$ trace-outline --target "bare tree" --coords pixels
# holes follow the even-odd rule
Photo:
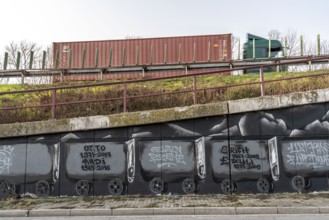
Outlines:
[[[233,61],[235,59],[240,59],[239,54],[241,57],[240,53],[241,51],[240,38],[236,37],[237,36],[232,35],[231,40],[231,45],[232,57]]]
[[[127,35],[126,34],[125,39],[140,39],[143,37],[139,35]]]
[[[296,30],[292,29],[288,29],[288,31],[284,34],[286,41],[286,45],[283,46],[286,46],[287,56],[298,55],[299,49],[299,37]]]
[[[304,53],[302,54],[307,55],[312,55],[316,54],[316,42],[314,40],[310,40],[308,37],[304,37],[303,42],[303,47]]]
[[[21,55],[19,68],[21,69],[25,69],[29,68],[29,65],[31,56],[31,52],[32,50],[34,54],[33,57],[33,67],[35,68],[40,67],[39,64],[40,59],[42,59],[41,46],[37,45],[37,43],[33,42],[29,42],[24,40],[17,43],[16,42],[12,42],[8,45],[5,48],[9,55],[8,60],[8,67],[11,68],[15,68],[17,63],[17,59],[18,53],[19,51]]]
[[[47,46],[46,50],[45,48],[46,53],[45,68],[52,68],[53,66],[53,50],[52,46]],[[40,60],[40,66],[42,66],[42,60]]]
[[[3,62],[3,58],[0,54],[0,70],[4,69],[3,68],[2,60]]]
[[[273,40],[282,40],[281,33],[281,32],[275,29],[273,29],[268,32],[268,37]]]
[[[328,40],[324,40],[319,44],[321,45],[320,50],[321,54],[329,54],[329,44]]]

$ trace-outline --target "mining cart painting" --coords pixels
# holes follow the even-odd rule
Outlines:
[[[329,153],[329,105],[324,103],[282,109],[203,118],[156,124],[90,131],[84,131],[55,135],[45,135],[41,137],[15,138],[0,140],[0,198],[18,194],[34,194],[39,197],[50,196],[83,196],[137,194],[161,194],[262,193],[319,191],[328,189]]]

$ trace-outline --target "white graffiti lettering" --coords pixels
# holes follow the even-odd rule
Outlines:
[[[3,145],[5,146],[0,146],[0,174],[1,174],[5,172],[9,173],[9,170],[13,163],[13,155],[14,147],[9,145]]]
[[[168,166],[168,167],[172,166],[176,166],[179,164],[187,164],[184,160],[184,156],[182,152],[181,146],[172,146],[166,145],[164,146],[155,146],[151,148],[151,153],[148,154],[150,158],[150,162],[154,162],[159,167],[164,166]]]
[[[298,166],[312,167],[317,168],[322,167],[329,166],[329,144],[325,142],[300,141],[302,142],[296,142],[290,143],[289,147],[287,148],[288,152],[287,157],[287,162],[289,165]]]

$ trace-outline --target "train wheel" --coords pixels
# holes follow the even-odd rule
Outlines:
[[[230,194],[228,193],[234,192],[236,191],[236,187],[235,184],[228,179],[224,179],[221,184],[221,187],[222,191],[226,194]]]
[[[155,194],[158,194],[162,193],[163,189],[164,191],[164,185],[163,181],[159,178],[155,178],[151,180],[149,185],[151,192]]]
[[[75,185],[75,191],[77,195],[82,196],[86,196],[88,195],[90,190],[90,186],[88,182],[89,181],[83,180],[79,180]]]
[[[9,180],[5,180],[1,182],[0,187],[0,196],[5,197],[10,195],[14,195],[16,193],[15,190],[16,192],[16,187],[14,182]]]
[[[257,190],[258,188],[259,192],[264,193],[269,193],[271,189],[271,183],[265,178],[259,178],[257,182]]]
[[[121,195],[123,192],[124,187],[122,181],[120,179],[116,178],[112,180],[108,183],[108,185],[109,193],[113,195]]]
[[[49,195],[51,191],[51,187],[48,182],[44,180],[41,180],[37,182],[35,186],[35,191],[37,196],[41,197],[45,197],[49,196]]]
[[[298,176],[294,176],[292,180],[292,187],[299,192],[301,192],[305,187],[305,180],[302,176],[296,175]]]
[[[195,192],[196,190],[196,183],[192,178],[189,178],[185,179],[182,183],[182,188],[184,192],[184,193],[189,194],[191,194]]]

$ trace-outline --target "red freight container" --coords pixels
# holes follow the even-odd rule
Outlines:
[[[53,50],[54,68],[82,68],[82,64],[83,68],[106,67],[113,66],[117,67],[124,66],[137,66],[157,64],[166,64],[202,62],[215,62],[231,59],[231,34],[223,34],[221,35],[209,35],[195,36],[173,37],[136,39],[114,40],[94,41],[72,42],[53,42]],[[85,57],[84,61],[83,65],[83,57]]]

